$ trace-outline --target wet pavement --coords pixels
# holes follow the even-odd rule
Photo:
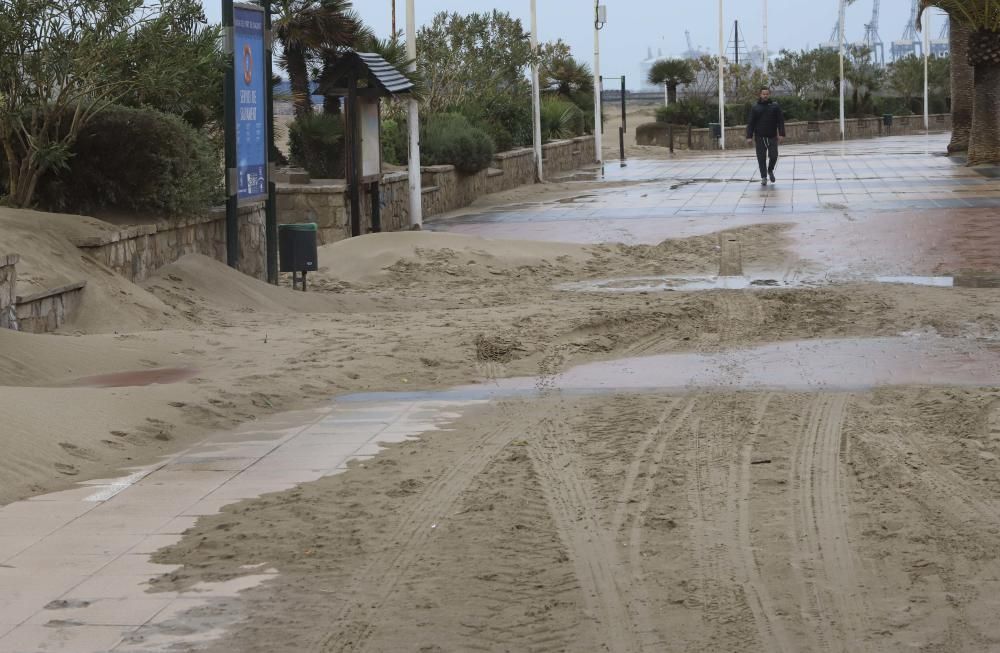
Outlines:
[[[487,237],[593,243],[655,244],[669,238],[690,237],[753,224],[790,224],[793,254],[837,275],[952,275],[962,270],[999,271],[1000,231],[996,227],[1000,206],[1000,182],[992,168],[967,168],[962,162],[940,155],[948,144],[947,134],[785,147],[778,168],[778,184],[760,187],[755,159],[745,151],[663,160],[631,160],[625,169],[610,161],[595,180],[643,182],[635,185],[601,190],[581,187],[581,196],[562,201],[499,207],[427,224],[431,229]]]
[[[175,568],[150,562],[151,553],[175,542],[199,518],[240,500],[283,490],[345,470],[349,461],[371,458],[384,442],[397,442],[448,426],[454,419],[488,401],[558,391],[577,394],[624,392],[675,393],[777,389],[801,392],[850,391],[890,385],[1000,386],[1000,340],[946,339],[925,333],[889,338],[780,342],[747,349],[693,352],[592,363],[551,377],[503,379],[446,391],[345,396],[326,409],[276,416],[210,439],[159,464],[0,508],[0,653],[55,651],[78,653],[188,650],[218,636],[241,619],[239,592],[275,576],[266,564],[239,581],[201,585],[184,592],[150,592],[150,580]],[[791,223],[795,254],[807,259],[817,282],[851,278],[952,287],[997,287],[998,217],[1000,181],[933,153],[943,149],[946,137],[934,136],[785,148],[779,185],[763,190],[757,185],[755,164],[745,152],[662,161],[631,161],[626,169],[609,164],[603,175],[608,180],[642,180],[645,184],[593,192],[562,202],[522,205],[433,224],[433,228],[486,236],[598,242],[651,242],[765,222]],[[691,290],[788,287],[810,283],[808,276],[795,266],[774,273],[716,278],[645,278],[591,282],[568,290],[610,291]],[[184,380],[189,370],[142,370],[77,380],[77,384],[109,387]]]

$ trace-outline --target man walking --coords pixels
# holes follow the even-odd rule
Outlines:
[[[783,112],[778,103],[771,100],[769,87],[760,88],[759,101],[752,107],[747,125],[747,143],[755,142],[761,177],[761,186],[767,186],[769,178],[772,183],[776,181],[774,171],[779,152],[779,145],[785,136],[785,125]]]

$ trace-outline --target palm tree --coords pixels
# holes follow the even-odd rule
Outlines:
[[[948,147],[948,154],[968,151],[970,135],[972,127],[974,89],[974,71],[968,62],[968,48],[971,31],[968,26],[956,20],[950,20],[951,109],[952,115],[952,137]]]
[[[973,112],[968,151],[968,165],[973,165],[1000,162],[1000,0],[921,0],[921,10],[934,5],[948,13],[952,22],[965,26],[970,31],[967,43],[967,59],[973,70]]]
[[[677,87],[682,84],[689,84],[695,81],[695,73],[690,61],[683,59],[663,59],[653,64],[648,77],[649,83],[657,86],[665,85],[667,89],[667,104],[673,104],[677,102]]]
[[[276,0],[271,7],[274,13],[273,29],[275,36],[282,46],[281,66],[288,72],[296,118],[312,113],[310,81],[310,63],[326,48],[350,47],[364,34],[368,33],[360,18],[353,9],[350,0]]]
[[[559,56],[542,62],[540,73],[541,86],[561,97],[571,99],[581,94],[591,94],[593,90],[593,75],[590,68],[587,64],[578,62],[575,58],[571,56]]]

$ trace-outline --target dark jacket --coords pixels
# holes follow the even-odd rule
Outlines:
[[[772,100],[765,101],[758,100],[751,110],[747,125],[747,138],[749,139],[755,136],[773,138],[779,135],[785,137],[785,125],[783,112],[778,103]]]

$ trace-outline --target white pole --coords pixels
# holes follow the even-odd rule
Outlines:
[[[670,102],[669,101],[669,88],[667,84],[665,82],[664,86],[665,102],[665,106],[669,106]]]
[[[763,67],[765,78],[767,78],[769,74],[769,59],[768,36],[768,23],[769,19],[768,0],[763,0],[763,54],[764,56]]]
[[[723,0],[719,0],[719,108],[719,115],[721,135],[720,142],[721,149],[725,150],[726,144],[725,109],[725,90],[724,86],[725,76],[725,42],[724,19],[724,7]]]
[[[840,0],[839,13],[839,60],[840,69],[839,94],[839,104],[840,131],[842,140],[846,138],[845,95],[846,91],[845,84],[845,0]]]
[[[409,214],[411,229],[422,229],[422,195],[420,153],[419,122],[419,105],[417,100],[410,98],[408,112],[409,138]],[[407,0],[407,57],[413,62],[410,67],[410,72],[415,72],[417,51],[416,46],[416,24],[414,4],[414,0]]]
[[[929,53],[930,45],[929,41],[930,27],[930,12],[929,8],[924,13],[924,18],[922,27],[923,31],[924,76],[924,122],[925,130],[929,130]]]
[[[536,163],[536,175],[538,183],[543,181],[543,155],[540,111],[541,111],[539,68],[537,57],[532,67],[532,92],[533,114],[533,140]],[[537,5],[537,0],[531,0],[530,4],[531,10],[531,46],[533,54],[538,57],[538,46]]]
[[[595,121],[594,133],[595,137],[595,157],[597,163],[603,163],[602,144],[603,139],[602,130],[602,113],[601,90],[600,67],[600,47],[599,30],[600,26],[598,21],[599,15],[599,6],[600,0],[595,0],[594,23],[594,87]]]

